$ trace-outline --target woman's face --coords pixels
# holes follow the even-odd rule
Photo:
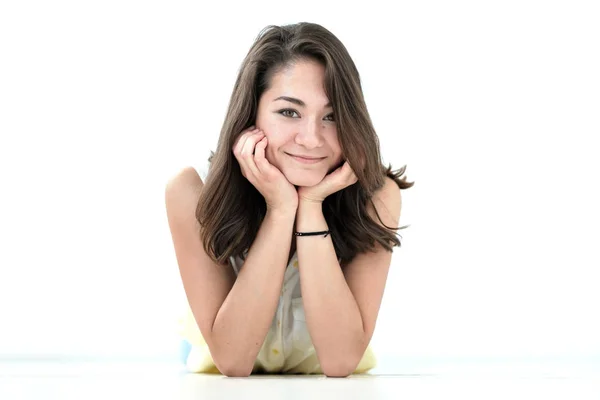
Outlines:
[[[341,164],[342,158],[333,110],[325,93],[324,86],[325,69],[320,63],[310,60],[302,60],[275,74],[272,78],[269,89],[263,93],[259,101],[257,116],[255,125],[265,133],[268,143],[265,152],[267,160],[281,171],[291,184],[297,186],[315,186],[330,172]],[[298,159],[293,156],[303,156],[314,160]]]

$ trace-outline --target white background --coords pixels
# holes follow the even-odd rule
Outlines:
[[[600,132],[600,14],[593,1],[438,1],[402,2],[332,3],[324,1],[220,3],[121,0],[97,2],[63,1],[4,1],[0,6],[0,357],[57,356],[175,358],[178,346],[174,325],[185,300],[164,211],[164,185],[184,165],[202,166],[215,146],[238,68],[258,32],[267,25],[309,21],[323,24],[343,41],[359,69],[369,109],[381,141],[384,161],[398,168],[405,164],[414,187],[403,192],[401,225],[410,224],[395,254],[373,343],[377,353],[402,357],[600,357],[600,317],[598,149],[596,138]]]

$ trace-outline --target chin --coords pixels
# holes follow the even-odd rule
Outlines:
[[[300,187],[309,187],[314,186],[321,182],[325,176],[325,174],[316,171],[311,173],[307,171],[294,171],[285,173],[285,175],[288,181],[295,186]]]

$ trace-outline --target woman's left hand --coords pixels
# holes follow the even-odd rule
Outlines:
[[[298,187],[298,197],[299,201],[318,202],[322,203],[325,198],[338,191],[357,182],[358,179],[348,162],[346,160],[344,164],[332,172],[326,175],[323,180],[316,185],[308,187]]]

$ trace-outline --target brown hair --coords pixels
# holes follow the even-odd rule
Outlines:
[[[216,152],[211,152],[209,172],[196,209],[196,218],[202,227],[204,247],[213,260],[223,263],[231,256],[241,256],[253,243],[266,212],[266,202],[260,193],[242,174],[239,164],[232,151],[236,138],[247,128],[255,124],[260,96],[268,89],[272,76],[283,68],[303,59],[318,60],[325,68],[325,91],[332,104],[342,153],[358,177],[358,182],[327,197],[323,203],[323,210],[337,256],[345,266],[358,253],[373,249],[376,241],[389,251],[401,244],[394,230],[403,228],[381,227],[367,213],[367,203],[376,191],[384,185],[386,176],[392,178],[401,189],[411,188],[415,183],[402,178],[406,165],[395,172],[382,164],[378,138],[367,110],[357,69],[346,48],[336,36],[318,24],[302,22],[297,24],[281,26],[269,25],[260,32],[241,65],[220,134]]]

